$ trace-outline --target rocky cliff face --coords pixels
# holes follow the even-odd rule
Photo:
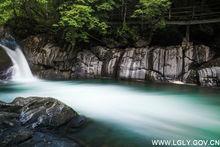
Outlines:
[[[196,84],[200,84],[203,86],[219,86],[219,69],[220,65],[219,58],[216,59],[215,53],[208,47],[203,45],[183,44],[178,46],[160,47],[129,48],[123,49],[111,49],[99,46],[92,48],[89,50],[82,50],[77,52],[70,47],[60,47],[53,42],[45,37],[39,36],[33,36],[23,41],[24,50],[33,69],[36,69],[35,74],[42,78],[51,79],[64,79],[87,78],[101,78],[106,77],[110,78],[131,80],[140,81],[177,81],[175,80]],[[211,63],[215,60],[215,64]]]

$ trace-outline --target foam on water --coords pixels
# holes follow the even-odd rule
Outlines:
[[[16,49],[11,49],[8,47],[4,45],[0,44],[0,47],[2,47],[8,55],[10,58],[13,64],[13,66],[9,69],[12,74],[12,81],[16,81],[23,82],[33,81],[36,80],[33,75],[31,71],[27,61],[22,51],[17,44],[14,44],[15,48]]]
[[[91,84],[72,82],[74,83],[66,82],[55,82],[37,81],[31,85],[27,84],[19,85],[19,88],[26,90],[22,92],[3,94],[3,97],[7,98],[8,97],[13,98],[18,96],[22,96],[26,97],[31,96],[43,96],[54,97],[69,105],[82,114],[98,120],[115,123],[122,127],[141,134],[145,136],[175,137],[188,138],[194,137],[199,138],[207,137],[207,131],[211,134],[220,134],[220,123],[219,108],[212,106],[210,106],[204,102],[190,100],[190,102],[177,94],[161,94],[158,92],[150,92],[136,91],[131,88],[109,84],[105,85],[97,84]]]

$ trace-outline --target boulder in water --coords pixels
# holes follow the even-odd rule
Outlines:
[[[15,99],[12,103],[8,103],[0,102],[0,144],[3,146],[12,146],[16,145],[25,146],[54,146],[52,147],[67,146],[78,147],[79,145],[74,141],[60,135],[61,133],[64,134],[68,126],[68,130],[72,128],[77,128],[84,124],[86,119],[76,113],[73,109],[61,102],[53,98],[32,97],[26,98],[19,97]],[[58,127],[60,129],[54,129]]]
[[[78,115],[73,109],[61,102],[53,98],[47,98],[33,97],[25,98],[19,97],[21,98],[17,98],[11,103],[18,106],[21,106],[19,120],[22,124],[33,128],[38,127],[58,127],[69,122],[74,122],[71,120],[76,118],[78,121]]]

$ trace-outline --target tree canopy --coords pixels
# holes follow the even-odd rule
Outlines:
[[[2,25],[13,22],[14,27],[22,27],[20,25],[26,26],[28,21],[35,22],[32,31],[41,32],[47,31],[58,32],[63,34],[61,39],[65,39],[65,41],[74,45],[78,42],[88,42],[92,39],[102,40],[104,38],[112,38],[112,36],[121,40],[125,40],[134,39],[136,34],[144,32],[136,25],[132,24],[133,21],[144,23],[146,29],[154,30],[164,25],[164,18],[166,13],[170,6],[170,0],[0,0],[0,25]],[[150,30],[143,30],[147,32]]]

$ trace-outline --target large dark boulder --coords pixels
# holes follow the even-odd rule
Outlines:
[[[29,97],[31,98],[17,98],[11,103],[16,105],[21,106],[19,120],[22,124],[33,128],[38,127],[58,127],[70,121],[79,115],[73,110],[73,109],[61,102],[55,99],[51,98],[50,98],[49,98]]]
[[[78,147],[79,145],[78,143],[63,136],[64,132],[69,130],[78,128],[85,123],[85,118],[77,114],[72,108],[57,100],[53,98],[48,98],[34,97],[24,98],[20,97],[15,99],[12,103],[8,103],[0,102],[0,142],[1,146],[47,146],[56,147],[63,146]]]

